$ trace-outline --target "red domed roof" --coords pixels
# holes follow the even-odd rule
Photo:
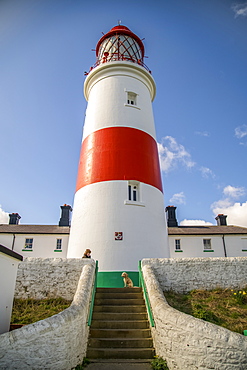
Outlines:
[[[140,38],[132,32],[130,31],[128,27],[122,25],[118,25],[118,26],[113,27],[109,32],[102,36],[100,40],[98,42],[96,48],[96,56],[98,56],[98,54],[99,48],[101,44],[105,39],[114,35],[124,34],[125,35],[129,36],[135,40],[138,44],[140,47],[142,54],[143,57],[144,55],[144,46]]]

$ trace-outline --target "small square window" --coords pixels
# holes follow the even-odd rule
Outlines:
[[[62,248],[62,239],[57,239],[56,244],[56,248],[57,250],[61,250]]]
[[[176,240],[175,241],[175,250],[180,250],[181,248],[181,241],[182,240],[178,239]]]
[[[205,249],[211,249],[211,239],[203,239],[204,250]]]
[[[32,249],[33,245],[33,238],[26,238],[25,241],[25,249]]]

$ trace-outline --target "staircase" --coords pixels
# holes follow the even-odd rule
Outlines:
[[[147,316],[145,303],[143,297],[141,288],[97,288],[95,298],[92,321],[90,329],[87,356],[90,359],[151,359],[154,355],[154,351],[150,328]]]

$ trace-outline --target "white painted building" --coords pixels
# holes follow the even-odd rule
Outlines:
[[[11,250],[26,257],[53,258],[67,258],[67,251],[70,228],[70,215],[72,210],[71,206],[65,204],[59,208],[61,208],[61,216],[58,225],[23,225],[18,223],[21,217],[18,213],[13,213],[9,215],[9,224],[0,224],[0,243]]]
[[[226,216],[218,215],[218,225],[196,226],[178,226],[177,224],[174,207],[166,207],[173,210],[175,218],[172,219],[168,217],[168,236],[170,255],[171,258],[198,257],[243,257],[247,256],[247,228],[230,225],[226,225]],[[63,258],[67,258],[67,253],[70,230],[70,226],[44,225],[0,224],[0,244],[26,257],[55,258],[59,257]],[[97,252],[92,248],[92,258],[98,260]],[[225,224],[221,225],[222,219]]]
[[[67,251],[70,227],[54,225],[18,225],[0,224],[0,244],[26,257],[55,258],[67,258]]]
[[[1,281],[0,288],[0,334],[4,333],[9,331],[14,295],[16,280],[18,265],[20,261],[22,261],[23,257],[15,252],[12,251],[4,246],[0,244],[0,283]]]

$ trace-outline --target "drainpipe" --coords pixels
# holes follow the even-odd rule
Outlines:
[[[222,239],[223,243],[224,253],[225,257],[227,257],[226,247],[225,242],[224,234],[223,233]]]
[[[16,236],[15,235],[14,233],[13,235],[12,246],[12,250],[14,250],[14,245]]]

